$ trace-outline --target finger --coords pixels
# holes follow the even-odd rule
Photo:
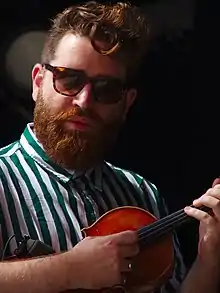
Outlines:
[[[211,209],[210,211],[205,211],[209,214],[219,220],[220,220],[220,201],[219,196],[220,190],[216,190],[212,189],[200,198],[194,201],[193,204],[197,207],[202,205]]]
[[[130,245],[138,242],[138,237],[136,232],[134,231],[124,231],[122,232],[110,235],[109,237],[113,238],[111,239],[115,241],[116,241],[117,244],[122,245]]]
[[[212,189],[218,189],[219,191],[220,187],[220,184],[217,184],[213,186]]]
[[[220,203],[220,186],[217,185],[213,188],[208,189],[206,193],[199,198],[193,201],[193,205],[196,207],[199,207],[203,205],[204,198],[207,196],[209,196],[215,198],[219,201],[219,205]]]
[[[198,199],[193,201],[193,205],[196,207],[201,206],[205,206],[209,208],[213,209],[219,206],[220,204],[220,200],[216,197],[214,195],[214,191],[209,193],[208,193],[204,195]]]
[[[217,186],[215,185],[219,185],[220,187],[220,177],[218,178],[216,178],[213,182],[212,187]]]
[[[201,210],[195,208],[189,207],[185,207],[184,210],[187,215],[196,219],[200,221],[209,220],[207,219],[212,219],[212,217],[207,213]]]
[[[139,252],[139,247],[136,243],[136,245],[120,245],[119,250],[120,248],[120,256],[123,258],[130,258],[136,256]]]
[[[205,194],[204,194],[200,197],[195,200],[194,201],[193,205],[197,207],[201,206],[200,200],[203,196],[207,195],[215,197],[219,199],[220,201],[220,184],[216,184],[215,186],[207,190]],[[220,178],[219,179],[220,181]]]
[[[220,200],[220,185],[216,185],[216,186],[208,191],[205,195],[208,194],[206,195],[212,196]]]
[[[201,196],[193,201],[193,206],[198,208],[202,206],[202,203],[200,201],[203,196],[208,193],[213,189],[211,188],[207,190],[206,193]]]

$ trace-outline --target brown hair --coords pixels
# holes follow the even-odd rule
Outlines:
[[[123,3],[119,2],[115,4],[101,4],[94,1],[90,1],[85,4],[69,7],[55,17],[51,28],[49,31],[42,55],[42,63],[49,63],[55,56],[56,49],[59,42],[66,33],[71,33],[89,37],[95,50],[99,52],[100,54],[109,55],[121,62],[126,67],[127,73],[127,77],[130,81],[138,70],[140,65],[141,60],[147,49],[148,28],[148,24],[145,18],[137,7],[132,6],[128,3]],[[101,41],[105,46],[105,48],[101,48],[97,43],[97,41]]]

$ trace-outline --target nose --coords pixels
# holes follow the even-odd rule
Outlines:
[[[91,104],[93,100],[92,95],[92,85],[90,84],[86,84],[78,94],[74,97],[72,102],[74,106],[75,105],[76,105],[83,109],[88,108]]]

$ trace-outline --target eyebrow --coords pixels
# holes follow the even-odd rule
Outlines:
[[[85,70],[72,68],[60,66],[53,66],[59,70],[60,73],[64,73],[65,71],[68,72],[68,71],[71,72],[71,71],[74,72],[84,73],[87,77],[89,75],[84,71]],[[89,78],[99,78],[114,79],[123,80],[123,78],[118,77],[120,76],[106,75],[102,74],[99,74],[95,75]],[[63,68],[64,70],[63,71],[58,69],[62,69]]]

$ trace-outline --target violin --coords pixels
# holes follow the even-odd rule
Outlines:
[[[88,290],[84,289],[70,290],[65,291],[65,293],[90,293],[137,293],[139,287],[146,288],[142,293],[151,292],[165,283],[167,279],[171,276],[174,265],[174,252],[172,235],[172,231],[177,227],[185,223],[191,219],[182,209],[158,220],[152,214],[145,210],[137,207],[126,206],[122,207],[116,208],[104,214],[94,223],[90,226],[82,230],[85,236],[104,236],[128,230],[132,230],[137,231],[140,250],[139,254],[136,257],[132,258],[132,270],[127,274],[126,283],[125,285],[99,290]],[[207,207],[201,207],[202,210],[207,210]]]
[[[183,209],[173,213],[163,218],[158,219],[146,210],[137,207],[126,206],[120,207],[107,212],[103,215],[95,222],[90,226],[82,230],[84,236],[104,236],[128,230],[133,230],[137,232],[140,249],[139,254],[132,259],[132,269],[127,275],[126,284],[109,288],[105,288],[98,290],[76,289],[78,290],[66,290],[59,293],[140,293],[138,292],[144,293],[153,291],[165,283],[167,279],[171,276],[174,265],[174,252],[172,234],[174,229],[193,219],[186,214]],[[197,209],[205,211],[209,213],[212,210],[203,206]],[[220,178],[218,178],[213,181],[212,187],[220,183]],[[145,289],[140,291],[137,289],[141,287]]]
[[[116,208],[107,212],[89,227],[82,229],[82,231],[85,237],[89,236],[93,237],[98,236],[105,236],[129,230],[136,231],[138,236],[138,242],[140,249],[139,254],[132,259],[132,270],[126,274],[126,284],[117,286],[110,288],[105,288],[98,290],[76,289],[78,290],[66,290],[59,293],[126,293],[151,292],[163,285],[172,274],[174,263],[174,253],[172,233],[174,229],[192,219],[182,209],[163,218],[158,219],[150,213],[142,208],[129,206],[125,206]],[[211,210],[205,207],[201,207],[202,210]],[[146,288],[142,291],[138,291],[138,288]],[[14,258],[10,258],[9,260],[14,260]]]

